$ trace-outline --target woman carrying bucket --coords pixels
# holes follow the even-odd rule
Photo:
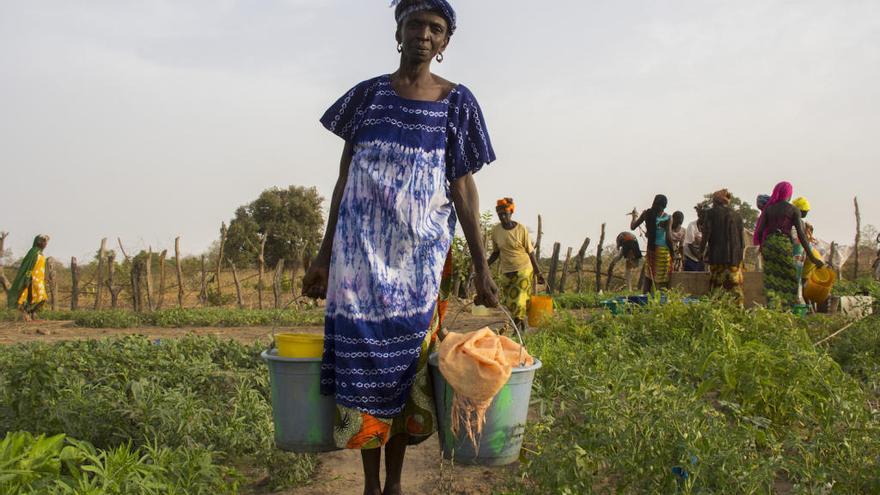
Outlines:
[[[7,305],[9,309],[19,309],[24,321],[35,321],[36,313],[44,306],[48,299],[46,290],[45,279],[46,259],[43,254],[49,240],[49,235],[39,235],[34,239],[32,247],[22,261],[15,277],[7,294]]]
[[[326,233],[318,254],[303,281],[303,293],[310,297],[326,297],[325,338],[321,374],[321,394],[334,396],[337,406],[335,441],[340,448],[361,449],[367,494],[398,494],[406,445],[426,440],[437,428],[426,361],[441,317],[437,302],[443,270],[455,228],[455,213],[460,221],[473,258],[478,304],[497,307],[497,291],[487,265],[480,232],[478,192],[472,174],[495,159],[482,112],[473,94],[463,85],[454,84],[430,72],[432,60],[441,62],[457,23],[453,8],[446,0],[402,0],[395,7],[397,49],[401,56],[397,71],[359,83],[329,108],[320,121],[325,127],[345,140],[338,181],[333,192]],[[386,454],[386,482],[382,491],[379,476],[382,445]]]
[[[500,223],[493,228],[491,235],[494,249],[488,260],[489,265],[500,259],[503,278],[501,290],[501,302],[508,310],[519,328],[524,331],[527,314],[527,306],[531,292],[531,283],[533,274],[537,275],[537,281],[540,285],[545,283],[534,253],[534,249],[527,230],[523,225],[512,220],[512,215],[515,209],[513,198],[502,198],[497,201],[496,210]]]

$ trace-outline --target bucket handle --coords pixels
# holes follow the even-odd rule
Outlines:
[[[513,328],[520,343],[520,350],[518,359],[520,366],[524,366],[525,362],[523,357],[523,353],[525,348],[525,344],[520,331],[515,321],[509,311],[500,303],[496,308],[501,310],[504,315]],[[457,321],[458,317],[462,314],[465,309],[475,305],[474,300],[469,300],[459,308],[448,327],[449,326]],[[493,332],[498,333],[498,330],[492,329]]]

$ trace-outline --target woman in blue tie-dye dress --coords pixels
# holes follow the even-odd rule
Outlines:
[[[325,340],[321,380],[322,393],[334,396],[338,405],[336,440],[340,447],[362,450],[365,474],[365,493],[379,493],[380,446],[386,446],[386,494],[398,492],[405,445],[421,442],[435,431],[435,415],[425,363],[442,315],[438,304],[443,272],[458,216],[473,257],[479,303],[497,306],[497,289],[491,279],[480,236],[478,195],[472,175],[495,158],[480,107],[472,93],[462,84],[455,85],[429,72],[432,60],[441,61],[455,26],[455,14],[446,0],[403,0],[395,9],[400,68],[392,74],[379,76],[357,84],[326,111],[320,122],[345,141],[339,177],[333,196],[323,245],[302,284],[305,295],[326,297]]]

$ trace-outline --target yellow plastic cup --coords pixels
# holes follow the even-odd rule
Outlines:
[[[280,333],[275,335],[275,341],[279,357],[296,358],[321,358],[323,353],[323,335],[311,334],[285,333]]]

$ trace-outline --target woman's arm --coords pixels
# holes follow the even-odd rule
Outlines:
[[[806,236],[801,217],[800,211],[796,208],[792,206],[791,208],[792,222],[794,224],[797,235],[805,254],[817,268],[822,268],[825,264],[815,256],[810,243]]]
[[[480,232],[479,213],[479,197],[477,188],[471,173],[469,173],[451,182],[451,192],[454,205],[470,251],[475,272],[475,286],[477,293],[475,303],[489,307],[496,307],[498,303],[498,290],[491,276],[487,262]]]
[[[488,259],[487,262],[488,265],[491,265],[500,258],[500,252],[496,247],[491,254]]]
[[[344,147],[340,161],[339,175],[332,195],[330,209],[328,214],[326,231],[320,248],[308,271],[303,278],[302,295],[314,298],[326,298],[327,285],[329,276],[329,266],[341,199],[346,185],[352,156],[352,145],[347,142]]]
[[[641,224],[645,222],[647,213],[647,210],[644,210],[639,217],[631,222],[630,230],[634,230],[640,226]]]

